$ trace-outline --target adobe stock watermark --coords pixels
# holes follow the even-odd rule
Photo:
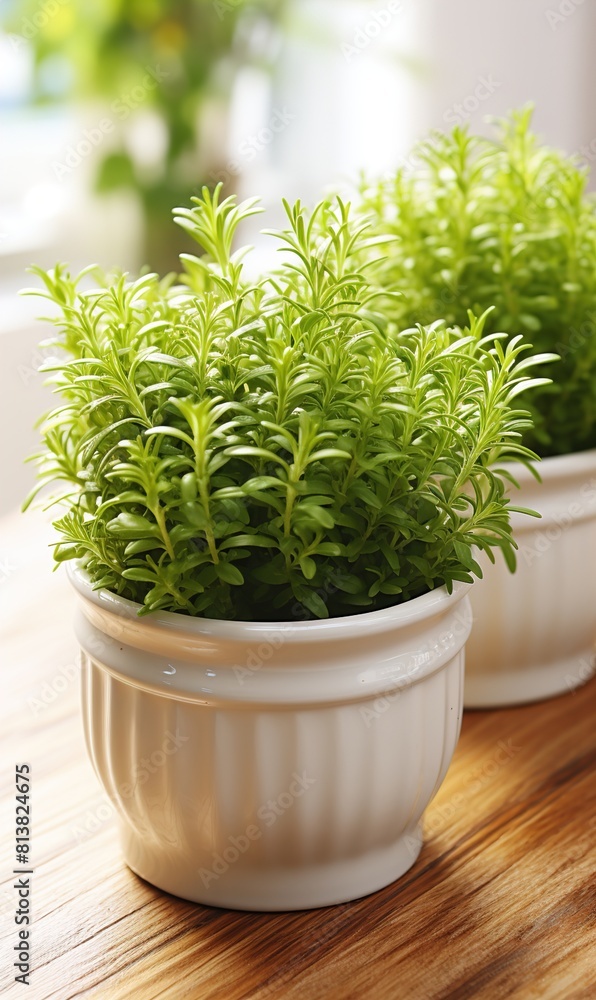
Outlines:
[[[480,108],[481,104],[490,99],[497,90],[503,85],[489,73],[478,78],[476,84],[469,93],[460,100],[449,107],[443,113],[442,118],[445,123],[451,125],[462,125]],[[399,166],[407,171],[416,171],[424,160],[425,156],[439,148],[440,141],[447,133],[442,129],[436,129],[431,135],[417,144],[413,149],[410,154],[399,158]],[[391,173],[386,179],[391,179]]]
[[[569,331],[569,336],[567,340],[557,342],[552,351],[558,355],[563,362],[567,357],[572,356],[579,350],[583,348],[592,341],[596,332],[596,310],[588,310],[585,314],[585,318],[579,328],[571,327]]]
[[[43,712],[70,689],[74,681],[78,681],[83,664],[94,667],[96,660],[100,662],[105,652],[119,642],[118,636],[125,631],[126,626],[124,622],[118,622],[114,629],[115,635],[110,637],[99,632],[93,632],[88,635],[86,642],[86,650],[80,652],[75,661],[66,664],[60,667],[51,679],[43,682],[27,699],[27,705],[35,717]]]
[[[36,379],[48,373],[41,371],[41,367],[48,362],[56,359],[56,348],[40,347],[32,353],[27,364],[19,364],[17,367],[17,373],[23,385],[27,387],[31,384],[32,380]]]
[[[596,672],[596,651],[589,656],[583,656],[578,660],[577,667],[574,673],[568,672],[565,677],[565,683],[568,691],[575,695],[581,687],[595,676]]]
[[[0,585],[6,583],[13,575],[17,571],[18,567],[12,560],[10,557],[4,556],[0,556]]]
[[[533,530],[531,544],[519,544],[519,554],[524,560],[527,566],[531,566],[535,561],[551,549],[553,544],[559,540],[568,529],[591,513],[596,514],[596,479],[592,479],[581,487],[578,500],[571,502],[565,510],[552,516],[548,525],[538,530]]]
[[[447,280],[443,278],[443,284],[439,294],[427,305],[421,306],[417,315],[417,321],[424,325],[429,325],[436,321],[437,317],[445,318],[449,310],[457,301],[458,297],[455,285],[451,283]],[[452,325],[451,321],[447,321],[447,326]]]
[[[252,844],[263,836],[263,830],[274,825],[312,785],[316,783],[316,779],[307,775],[305,770],[301,774],[293,773],[287,790],[283,791],[274,799],[270,799],[257,809],[255,822],[247,825],[243,832],[229,836],[227,845],[218,853],[213,853],[211,868],[201,867],[198,872],[205,888],[223,875],[249,850]]]
[[[114,117],[104,117],[93,127],[84,130],[81,139],[67,147],[63,160],[52,162],[52,168],[56,179],[61,181],[72,173],[103,142],[106,137],[114,132],[117,121],[125,122],[133,112],[146,101],[149,94],[171,75],[158,65],[154,67],[145,67],[146,71],[141,83],[127,91],[123,91],[109,106]]]
[[[596,137],[589,142],[589,143],[581,145],[575,154],[579,158],[583,159],[590,164],[596,159]]]
[[[472,114],[476,112],[484,102],[490,98],[503,85],[490,74],[480,77],[472,91],[461,101],[454,104],[443,113],[443,121],[452,126],[461,125],[468,121]]]
[[[343,42],[340,49],[348,63],[355,57],[359,57],[382,33],[392,23],[394,19],[404,8],[404,0],[388,0],[384,7],[372,12],[365,22],[357,28],[350,42]]]
[[[222,22],[228,14],[236,12],[245,5],[246,0],[212,0],[212,7]]]
[[[19,31],[10,35],[11,45],[17,51],[36,36],[38,32],[45,29],[62,8],[70,5],[73,0],[41,0],[36,11],[32,13],[30,17],[23,17],[20,24]]]
[[[458,811],[468,803],[469,799],[476,795],[494,780],[496,776],[523,748],[515,743],[513,738],[499,740],[494,751],[489,759],[478,765],[463,777],[459,784],[460,789],[447,801],[438,805],[434,804],[430,813],[425,816],[424,825],[426,833],[436,835],[446,828]],[[411,843],[407,843],[408,849],[412,855],[418,855],[418,842],[415,838]]]
[[[27,699],[27,704],[34,717],[44,712],[63,694],[67,692],[73,683],[80,676],[80,661],[64,664],[51,679],[43,682],[33,695]]]
[[[427,155],[438,148],[441,136],[442,138],[446,133],[440,129],[436,129],[432,134],[418,143],[411,149],[407,155],[399,157],[397,161],[400,168],[409,173],[416,171],[424,160],[424,156]],[[384,174],[384,179],[388,181],[393,179],[393,172]]]
[[[181,734],[177,728],[174,734],[169,729],[165,732],[161,747],[154,750],[147,756],[139,759],[132,769],[131,780],[118,786],[118,796],[111,801],[103,802],[94,810],[89,809],[80,823],[71,830],[76,843],[81,843],[94,833],[117,812],[114,803],[119,798],[127,800],[132,798],[138,787],[142,787],[147,781],[165,765],[168,759],[177,753],[190,737]]]
[[[241,173],[273,142],[275,135],[284,131],[290,123],[296,119],[296,115],[292,113],[285,106],[281,109],[276,108],[269,119],[268,123],[255,133],[247,136],[239,143],[236,155],[230,158],[222,170],[211,172],[211,177],[215,183],[222,182],[226,184],[234,177]]]
[[[389,710],[392,704],[399,700],[402,694],[416,682],[422,668],[426,663],[429,655],[439,656],[454,648],[457,640],[462,639],[461,646],[470,631],[470,618],[459,611],[452,620],[452,625],[412,654],[413,666],[397,678],[393,680],[380,691],[373,702],[360,706],[359,711],[367,729]]]
[[[586,0],[562,0],[555,9],[550,8],[545,11],[545,17],[551,29],[554,30],[569,19],[576,11],[578,7],[582,6]]]
[[[296,632],[296,627],[293,623],[299,621],[305,621],[309,619],[309,611],[297,600],[290,609],[291,622],[282,624],[278,630],[272,631],[267,639],[257,645],[250,647],[247,651],[244,665],[236,664],[233,668],[236,679],[241,686],[249,679],[259,672],[272,657]],[[340,588],[343,574],[340,572],[336,574],[334,579],[327,580],[323,586],[317,588],[316,594],[324,600],[336,594]]]
[[[273,632],[267,640],[254,647],[248,649],[244,665],[234,665],[233,670],[234,674],[239,684],[242,685],[256,673],[262,669],[266,662],[271,659],[275,651],[281,648],[294,629],[292,627],[286,631],[281,630]]]

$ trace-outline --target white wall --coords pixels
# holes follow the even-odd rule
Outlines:
[[[596,77],[594,54],[596,42],[596,4],[591,0],[422,0],[420,8],[426,45],[425,58],[429,67],[425,117],[433,127],[448,128],[455,116],[461,116],[454,105],[467,105],[461,109],[474,130],[486,130],[485,115],[500,115],[531,100],[536,104],[535,125],[548,142],[571,152],[579,151],[581,147],[594,142],[594,152],[589,151],[596,162],[596,106],[594,100]],[[498,84],[491,93],[480,84],[483,78]],[[479,93],[488,95],[477,101],[475,93],[480,86]]]

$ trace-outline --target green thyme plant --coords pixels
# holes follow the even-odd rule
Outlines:
[[[349,206],[337,199],[320,203],[311,214],[299,204],[287,205],[288,229],[277,235],[285,252],[278,270],[251,283],[243,274],[243,251],[231,251],[239,221],[260,210],[254,202],[219,201],[219,189],[174,214],[205,252],[200,256],[182,255],[184,273],[179,280],[148,274],[134,281],[99,277],[91,290],[60,265],[48,273],[35,269],[45,286],[42,292],[58,309],[55,360],[45,365],[62,403],[43,421],[38,490],[59,480],[65,485],[54,496],[67,509],[57,522],[56,561],[80,559],[96,588],[104,588],[143,604],[145,612],[160,609],[228,619],[263,620],[344,615],[403,602],[440,585],[472,580],[480,572],[472,549],[501,547],[510,565],[515,563],[504,477],[491,466],[501,459],[534,457],[519,441],[531,424],[527,412],[517,407],[518,393],[545,381],[530,374],[536,362],[521,339],[483,333],[488,316],[468,317],[465,329],[436,325],[400,330],[394,321],[395,295],[372,281],[368,267],[357,263],[372,246],[383,244],[352,219]]]
[[[537,350],[557,353],[561,360],[552,370],[553,382],[532,395],[535,428],[526,432],[525,442],[545,456],[596,448],[596,201],[586,190],[587,170],[577,161],[539,143],[531,128],[531,108],[525,108],[499,123],[498,141],[492,142],[456,127],[450,134],[434,133],[417,148],[408,166],[381,182],[363,186],[363,213],[372,220],[373,230],[395,236],[384,252],[380,280],[404,293],[396,308],[396,321],[408,325],[414,322],[430,323],[439,316],[454,324],[465,323],[469,308],[480,313],[491,304],[495,308],[487,320],[487,331],[504,330],[531,340]]]

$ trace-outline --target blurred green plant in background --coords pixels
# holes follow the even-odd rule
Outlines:
[[[12,9],[6,28],[32,45],[35,64],[34,99],[36,103],[79,101],[98,108],[98,116],[108,114],[115,127],[109,143],[98,151],[99,164],[95,180],[97,189],[104,192],[123,187],[133,188],[142,200],[146,227],[143,258],[151,267],[164,271],[178,265],[170,208],[184,201],[204,183],[212,185],[225,157],[226,119],[231,93],[239,68],[249,65],[267,66],[267,36],[284,15],[285,0],[83,0],[22,0]],[[145,143],[158,148],[158,163],[149,156],[136,156],[130,142],[130,125],[140,109],[151,112],[153,129]]]

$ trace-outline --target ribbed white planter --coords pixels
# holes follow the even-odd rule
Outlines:
[[[389,884],[413,865],[421,846],[420,818],[447,772],[460,730],[463,693],[464,647],[472,623],[467,585],[457,585],[451,596],[443,588],[396,608],[325,621],[272,624],[213,621],[166,613],[137,618],[138,606],[104,591],[93,594],[83,573],[70,573],[79,598],[76,631],[82,649],[84,726],[89,754],[102,784],[118,812],[125,860],[136,873],[170,893],[206,904],[252,910],[284,910],[322,906],[356,898]]]
[[[539,511],[541,520],[514,513],[511,518],[518,547],[516,573],[511,575],[499,555],[494,566],[483,555],[479,560],[486,576],[475,584],[471,596],[474,624],[466,652],[465,707],[495,707],[535,701],[572,690],[593,675],[596,640],[596,451],[546,459],[539,464],[541,484],[522,466],[509,466],[522,489],[511,489],[512,503]]]

